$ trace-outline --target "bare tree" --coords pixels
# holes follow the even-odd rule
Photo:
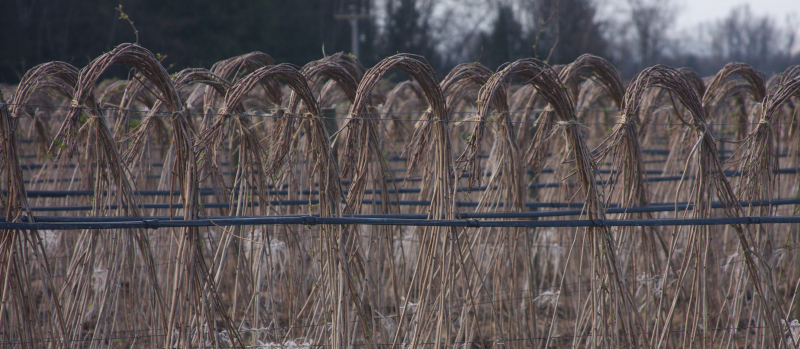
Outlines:
[[[506,4],[498,6],[497,13],[491,32],[482,33],[478,41],[480,53],[480,60],[492,69],[494,69],[505,63],[529,56],[532,52],[531,46],[523,38],[522,28],[515,18],[512,7]]]
[[[399,52],[419,54],[427,58],[433,66],[438,66],[438,53],[435,49],[435,45],[432,35],[431,24],[435,2],[431,0],[391,0],[386,2],[386,11],[387,21],[383,35],[383,52],[386,57]]]
[[[676,10],[671,0],[627,0],[630,7],[630,18],[635,37],[635,47],[638,55],[640,68],[656,64],[664,52],[668,39],[666,34],[671,25],[675,22]]]
[[[747,63],[760,70],[767,70],[780,71],[786,66],[783,61],[792,56],[791,52],[794,42],[795,34],[789,26],[785,29],[779,26],[774,19],[768,16],[759,16],[752,13],[748,4],[732,9],[729,15],[711,26],[709,30],[711,41],[711,53],[714,60],[718,62],[738,61]]]
[[[541,33],[540,40],[536,48],[538,55],[543,58],[550,57],[549,63],[568,63],[585,53],[604,55],[607,47],[607,42],[602,34],[602,25],[596,18],[596,8],[593,0],[542,0],[537,2],[536,12],[539,24],[544,29]]]

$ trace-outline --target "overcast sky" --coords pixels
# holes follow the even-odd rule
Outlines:
[[[787,28],[787,15],[792,16],[796,33],[800,36],[800,0],[668,0],[676,11],[675,24],[668,35],[675,37],[690,37],[694,39],[702,36],[705,31],[697,29],[700,24],[708,25],[729,15],[732,9],[748,3],[752,13],[760,17],[768,14],[776,23],[777,27]],[[480,32],[490,30],[495,16],[493,12],[495,2],[484,0],[432,0],[438,5],[434,7],[434,13],[439,49],[443,51],[459,50],[464,37],[471,37]],[[598,8],[597,18],[601,20],[615,19],[624,22],[629,12],[628,0],[593,0]],[[384,23],[385,15],[382,11],[387,0],[376,0],[377,7],[376,18],[380,26]],[[704,41],[695,40],[692,42],[684,42],[687,46],[696,45],[701,50],[707,48]],[[795,42],[795,49],[800,51],[800,39]]]
[[[749,4],[752,12],[759,15],[769,14],[773,18],[781,24],[785,23],[787,14],[793,14],[795,18],[800,19],[800,0],[678,0],[679,11],[676,24],[681,29],[689,29],[700,23],[717,20],[722,18],[729,14],[732,8],[745,4]]]

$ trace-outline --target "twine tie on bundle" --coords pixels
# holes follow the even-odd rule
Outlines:
[[[714,139],[713,134],[709,133],[709,129],[708,124],[704,123],[706,122],[702,122],[695,125],[701,132],[702,130],[700,137],[701,141],[705,136],[708,136],[712,138],[712,140]]]
[[[715,140],[712,134],[708,132],[708,126],[705,122],[701,122],[701,123],[694,124],[696,128],[701,131],[700,136],[699,136],[697,141],[692,148],[690,152],[690,154],[694,154],[694,153],[698,148],[705,138],[706,136],[710,137],[712,142]],[[688,161],[687,164],[688,166]]]

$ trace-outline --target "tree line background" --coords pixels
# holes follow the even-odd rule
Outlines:
[[[800,63],[800,58],[795,39],[800,22],[755,15],[748,6],[737,7],[720,20],[700,25],[690,32],[677,33],[673,28],[680,11],[674,0],[293,0],[178,0],[172,1],[150,0],[5,0],[0,20],[0,83],[15,83],[29,69],[39,63],[55,60],[67,61],[79,67],[122,42],[137,42],[155,53],[166,56],[163,62],[172,72],[188,67],[210,67],[214,62],[251,51],[261,51],[272,55],[277,61],[301,65],[338,51],[350,51],[350,24],[334,16],[355,11],[371,17],[359,22],[360,59],[367,67],[396,52],[422,54],[443,75],[457,63],[479,61],[494,69],[503,63],[525,57],[536,57],[552,64],[569,63],[582,53],[596,54],[611,60],[627,79],[643,68],[658,63],[691,67],[703,75],[711,75],[729,61],[745,62],[768,74],[781,71],[789,65]],[[613,13],[600,15],[597,8],[613,1]],[[132,23],[121,18],[119,6]]]

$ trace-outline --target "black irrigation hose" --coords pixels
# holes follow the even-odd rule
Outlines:
[[[491,213],[481,212],[468,212],[458,213],[461,219],[503,219],[526,218],[557,217],[573,216],[585,214],[581,203],[529,203],[525,205],[530,208],[580,208],[578,209],[549,211]],[[685,203],[660,203],[637,207],[613,207],[605,209],[607,214],[640,213],[671,212],[693,210],[694,204]],[[141,217],[67,217],[45,216],[34,216],[35,222],[118,222],[129,221],[133,219],[141,219]],[[777,199],[770,201],[743,201],[739,203],[743,207],[778,206],[800,204],[800,199]],[[352,218],[385,218],[408,219],[428,219],[428,214],[361,214],[347,217]],[[719,202],[712,202],[710,208],[722,208],[723,204]],[[207,218],[212,220],[230,218],[230,216],[212,216]],[[147,219],[170,220],[168,216],[149,217]],[[279,217],[306,217],[315,215],[284,215]],[[228,204],[213,204],[217,208],[227,208]],[[238,218],[258,218],[264,216],[242,216]],[[181,204],[176,204],[173,208],[182,208]],[[28,217],[22,217],[23,222],[28,222]],[[173,218],[171,220],[182,220],[182,218]],[[308,205],[308,200],[302,202]],[[0,217],[0,222],[5,221]],[[166,206],[168,204],[157,204]]]
[[[618,208],[613,205],[607,209],[607,213],[626,213],[661,212],[692,209],[691,205],[684,203],[658,203],[643,207]],[[56,212],[79,211],[91,211],[94,207],[90,205],[81,205],[79,206],[47,206],[31,207],[31,212]],[[800,204],[800,199],[780,199],[767,202],[756,201],[752,202],[740,201],[741,206],[763,206],[770,205],[775,206],[795,204]],[[524,203],[525,208],[582,208],[584,203]],[[302,206],[319,204],[319,200],[282,200],[282,201],[269,201],[270,206]],[[155,203],[157,204],[140,204],[138,208],[149,209],[182,209],[184,204]],[[396,201],[392,200],[389,204],[399,206],[431,206],[431,201],[413,200],[406,200]],[[201,205],[204,208],[229,208],[231,203],[209,203]],[[478,207],[478,202],[456,202],[457,207]],[[362,200],[363,205],[383,205],[383,200]],[[577,215],[581,214],[580,210],[566,211],[556,216],[569,215]],[[259,202],[248,202],[246,207],[259,207]],[[710,208],[721,208],[722,204],[718,202],[713,202]],[[110,205],[103,208],[113,210],[119,208],[118,205]],[[553,216],[553,212],[538,212],[544,216]],[[503,202],[487,207],[504,207]]]
[[[768,216],[685,219],[623,219],[565,220],[551,221],[529,220],[504,221],[471,219],[461,220],[439,220],[417,219],[341,217],[289,216],[263,216],[265,217],[244,218],[240,217],[232,218],[185,220],[161,220],[144,218],[121,222],[85,222],[63,223],[0,223],[0,229],[7,230],[69,230],[92,229],[145,229],[224,226],[277,225],[353,225],[455,227],[470,227],[479,228],[484,227],[521,228],[544,227],[620,227],[709,225],[791,223],[800,223],[800,216],[784,217],[772,217]]]
[[[640,152],[645,154],[658,155],[668,155],[671,151],[668,149],[645,149]],[[42,168],[46,164],[20,164],[21,170],[30,170]],[[388,162],[400,162],[407,161],[408,157],[392,156],[384,158]],[[64,167],[71,168],[75,168],[77,164],[64,164],[50,163],[48,167],[55,168]],[[147,164],[147,166],[154,167],[163,167],[164,163],[155,163]],[[20,158],[36,158],[36,155],[20,155]],[[735,150],[729,150],[723,149],[718,151],[719,154],[732,152]],[[482,155],[478,157],[484,159],[488,159],[490,155]],[[228,166],[229,162],[223,162],[218,165],[224,166]],[[785,153],[781,153],[778,157],[785,157],[789,155]],[[554,154],[552,153],[547,153],[548,158]]]
[[[36,180],[36,183],[52,183],[57,181],[68,182],[81,182],[80,178],[73,179],[70,178],[66,179],[42,179]],[[642,162],[646,164],[659,163],[664,163],[666,159],[661,159],[659,160],[646,160]],[[645,174],[662,174],[664,171],[656,170],[648,170]],[[604,169],[600,169],[597,173],[604,174],[612,173],[612,170]],[[154,179],[160,179],[162,175],[147,175],[147,178]],[[538,173],[554,173],[554,169],[544,169]],[[404,172],[408,169],[390,169],[391,172]],[[228,171],[223,171],[222,175],[232,175],[236,172]],[[482,170],[481,174],[487,176],[492,174],[490,173],[484,173]],[[23,183],[28,184],[32,181],[30,180],[24,180]],[[533,174],[533,170],[529,170],[525,173]],[[403,180],[399,178],[394,180],[399,182]],[[409,179],[409,181],[416,181],[413,179]],[[462,176],[462,178],[466,178],[468,176]]]
[[[89,190],[30,190],[25,192],[28,198],[45,198],[79,196],[93,196],[95,191]],[[686,180],[694,179],[694,176],[687,176],[676,175],[676,176],[646,177],[645,182],[660,182]],[[152,190],[142,190],[137,193],[138,196],[169,196],[171,195],[180,196],[180,191]],[[527,185],[527,188],[550,188],[564,186],[575,186],[575,183],[559,183],[534,183]],[[416,188],[402,188],[400,189],[389,189],[387,192],[391,194],[420,193],[422,189]],[[800,173],[800,168],[784,168],[776,172],[784,174]],[[320,191],[314,190],[304,190],[297,193],[303,195],[318,195]],[[290,193],[285,190],[280,191],[270,190],[267,195],[287,195]],[[209,188],[204,188],[200,190],[200,195],[214,195],[213,189]],[[741,176],[742,173],[737,171],[725,171],[726,177],[732,177]],[[413,181],[418,181],[422,178],[413,177],[411,178],[397,178],[394,182]],[[488,190],[488,186],[471,187],[472,191],[483,191]],[[380,194],[382,190],[365,190],[365,194]],[[595,182],[599,185],[606,185],[609,181],[602,180]],[[456,189],[459,193],[469,190],[465,187]],[[346,186],[351,181],[343,181]],[[4,189],[3,194],[8,193]],[[349,191],[345,190],[345,194]],[[392,180],[387,179],[387,182]],[[271,189],[275,187],[270,186]]]

